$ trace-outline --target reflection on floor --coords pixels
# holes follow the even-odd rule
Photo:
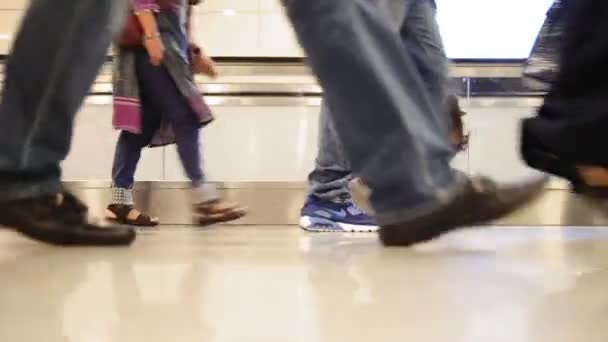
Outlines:
[[[215,342],[336,341],[513,342],[608,341],[608,331],[604,326],[608,301],[608,230],[593,228],[499,228],[459,232],[414,249],[384,249],[373,235],[306,234],[293,227],[221,227],[205,230],[174,228],[143,233],[131,249],[56,249],[25,240],[7,231],[0,232],[0,341],[99,342],[211,341]]]

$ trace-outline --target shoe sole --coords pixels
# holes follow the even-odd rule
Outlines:
[[[520,209],[540,196],[548,181],[548,176],[535,182],[531,182],[526,188],[528,191],[515,200],[509,205],[502,206],[498,208],[489,208],[483,213],[468,213],[468,215],[445,215],[453,219],[450,221],[440,221],[427,224],[414,228],[406,223],[381,228],[379,232],[380,238],[383,244],[388,247],[408,247],[418,243],[426,242],[432,240],[450,232],[475,227],[480,228],[487,223],[506,216]],[[454,200],[455,204],[454,207],[449,209],[452,213],[466,212],[471,209],[467,205],[470,199],[463,198]]]
[[[110,231],[103,233],[101,229],[90,234],[82,233],[60,232],[45,231],[42,229],[38,229],[31,227],[15,227],[15,231],[31,239],[46,243],[51,245],[67,247],[112,247],[129,246],[136,240],[136,234],[135,230],[126,230],[119,235]]]
[[[242,218],[247,215],[247,211],[243,210],[244,211],[235,211],[227,214],[223,214],[216,216],[209,215],[205,216],[203,215],[195,216],[195,223],[200,227],[210,226],[211,225],[231,222]]]
[[[299,227],[308,232],[327,233],[344,233],[342,232],[351,233],[373,233],[379,230],[379,226],[373,226],[355,225],[337,222],[327,220],[328,225],[332,224],[336,225],[339,229],[335,229],[318,226],[313,225],[313,218],[308,216],[304,216],[300,218]]]
[[[123,220],[119,220],[115,218],[109,217],[106,216],[105,219],[107,222],[124,226],[127,226],[139,228],[156,228],[160,226],[160,222],[153,223],[149,224],[133,224]]]

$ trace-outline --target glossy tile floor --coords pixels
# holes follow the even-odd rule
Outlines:
[[[0,232],[0,341],[88,342],[191,341],[228,342],[338,341],[515,342],[608,341],[605,323],[608,318],[608,229],[577,228],[569,229],[500,228],[456,233],[414,249],[385,249],[378,244],[375,235],[306,234],[293,227],[222,227],[206,230],[167,228],[143,234],[131,249],[57,249],[27,241],[7,231]]]

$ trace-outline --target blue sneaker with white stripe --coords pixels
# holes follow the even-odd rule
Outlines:
[[[333,201],[320,199],[313,196],[309,196],[301,212],[300,223],[301,228],[307,231],[316,232],[375,232],[379,229],[373,218],[358,207],[351,200],[339,201]]]

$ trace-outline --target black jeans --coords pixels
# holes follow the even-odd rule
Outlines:
[[[120,27],[126,13],[124,0],[31,0],[30,5],[15,41],[13,50],[7,64],[2,103],[0,107],[0,200],[20,199],[55,193],[62,190],[60,164],[69,152],[74,118],[80,106],[104,61],[113,35]]]
[[[608,110],[608,34],[608,2],[601,0],[576,0],[563,2],[566,19],[564,41],[560,57],[560,68],[556,81],[551,87],[539,112],[539,116],[525,121],[524,130],[562,159],[574,164],[595,165],[608,165]]]

